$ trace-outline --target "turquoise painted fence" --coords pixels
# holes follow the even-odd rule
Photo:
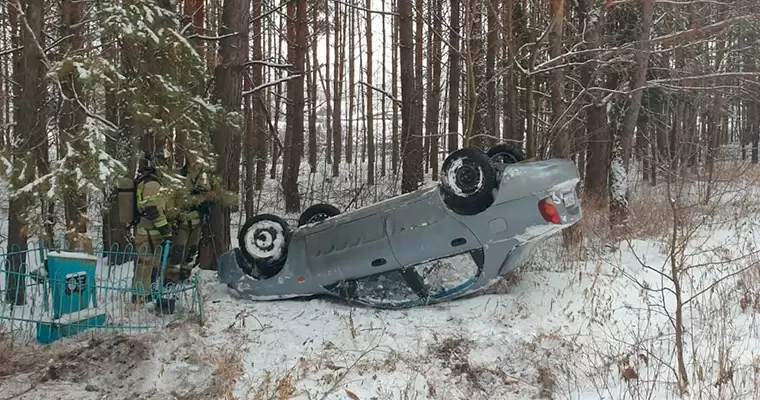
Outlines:
[[[200,292],[200,279],[196,276],[177,284],[164,284],[163,279],[169,249],[159,248],[152,254],[137,251],[129,245],[124,251],[115,247],[94,250],[91,254],[34,247],[26,249],[12,247],[0,255],[0,339],[29,342],[52,343],[64,337],[72,336],[84,331],[104,331],[125,333],[144,332],[179,321],[194,320],[203,325],[203,301]],[[146,261],[160,267],[160,272],[149,289],[132,282],[137,265]]]

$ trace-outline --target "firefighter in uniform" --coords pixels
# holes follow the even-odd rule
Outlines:
[[[172,221],[177,233],[176,242],[172,244],[170,252],[167,270],[164,276],[165,282],[177,282],[189,278],[191,271],[190,263],[198,250],[201,233],[201,209],[206,200],[206,196],[210,189],[206,174],[200,169],[194,159],[194,155],[188,154],[185,164],[179,173],[184,179],[184,189],[179,191],[174,201],[177,205],[178,215]]]
[[[172,238],[173,232],[166,215],[167,206],[166,195],[162,190],[163,186],[162,175],[160,170],[163,165],[163,154],[155,153],[147,155],[141,160],[136,181],[136,197],[139,220],[135,227],[134,243],[138,253],[138,260],[133,281],[133,289],[144,294],[133,296],[133,301],[142,303],[150,300],[153,287],[160,273],[160,262],[164,248]]]

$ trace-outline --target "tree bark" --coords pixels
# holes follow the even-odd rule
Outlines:
[[[313,7],[312,22],[312,34],[314,38],[311,45],[312,50],[310,60],[311,79],[309,83],[309,126],[308,157],[310,168],[312,174],[317,172],[317,150],[318,146],[317,139],[317,79],[319,67],[319,63],[317,53],[318,23],[318,7]]]
[[[424,175],[424,161],[426,154],[425,142],[427,141],[425,137],[422,125],[424,116],[424,109],[423,102],[424,88],[423,47],[424,29],[423,8],[424,0],[416,0],[416,10],[415,17],[416,24],[415,37],[415,63],[414,76],[415,92],[413,118],[413,124],[415,124],[414,132],[422,137],[420,137],[420,176]],[[408,150],[415,156],[416,156],[416,147]],[[407,152],[402,152],[406,157]]]
[[[440,133],[439,120],[441,89],[440,85],[442,72],[441,61],[442,52],[440,35],[441,29],[441,0],[436,0],[431,4],[433,9],[428,11],[432,17],[432,22],[431,26],[432,30],[429,58],[428,64],[431,77],[427,95],[426,124],[427,137],[429,138],[430,147],[429,152],[429,161],[432,172],[432,180],[437,181],[439,176],[438,165],[439,137]]]
[[[391,94],[394,100],[398,99],[398,86],[399,52],[399,46],[395,46],[399,41],[399,25],[400,17],[396,14],[393,18],[392,36],[393,35],[392,55]],[[398,174],[399,162],[399,125],[398,104],[394,101],[392,108],[392,141],[391,145],[392,169],[394,175]],[[398,0],[394,0],[394,11],[398,14]]]
[[[402,163],[402,193],[412,192],[418,188],[422,180],[422,143],[415,119],[422,119],[413,115],[418,109],[418,97],[414,66],[414,43],[412,22],[413,16],[411,0],[398,0],[399,29],[399,46],[402,100]]]
[[[335,10],[335,16],[334,20],[335,28],[335,43],[334,50],[335,52],[333,102],[333,124],[332,131],[333,141],[332,139],[333,152],[332,177],[339,177],[340,166],[342,158],[341,154],[342,150],[342,104],[343,78],[345,55],[345,36],[341,31],[341,24],[340,5],[336,3],[334,6]]]
[[[613,165],[621,164],[622,171],[617,171],[613,167],[611,178],[611,224],[616,225],[625,221],[628,215],[628,191],[627,176],[632,148],[633,135],[638,117],[643,93],[642,89],[646,83],[649,58],[649,39],[652,22],[654,0],[642,0],[641,13],[641,25],[636,46],[637,50],[635,55],[636,67],[631,87],[632,93],[628,107],[624,116],[622,129],[615,141],[620,143],[619,149],[616,148],[612,151],[619,151],[619,161],[614,161]]]
[[[368,157],[367,176],[367,185],[375,185],[375,142],[374,129],[373,106],[373,89],[367,88],[366,92],[367,94],[366,104],[367,136],[366,140]],[[373,52],[372,37],[371,0],[366,0],[366,30],[367,52],[367,83],[371,88],[373,80],[372,78],[373,72]]]
[[[354,26],[356,11],[352,9],[349,12],[347,9],[346,18],[349,26],[347,39],[348,53],[348,94],[347,127],[345,147],[345,159],[347,165],[353,163],[354,149],[354,110],[356,102],[355,93],[355,56],[355,35],[356,31]]]
[[[256,198],[255,192],[256,170],[256,126],[257,120],[254,116],[254,103],[258,100],[254,95],[247,95],[244,99],[244,109],[243,156],[243,206],[246,218],[250,218],[254,215]],[[244,80],[244,86],[243,90],[248,93],[253,87],[253,82],[249,75],[245,73]],[[245,53],[250,55],[250,39],[245,44]],[[253,13],[253,7],[250,12]]]
[[[290,73],[296,76],[287,83],[288,110],[287,117],[286,143],[284,148],[282,187],[283,185],[286,212],[296,212],[300,210],[300,195],[298,189],[298,178],[303,149],[304,114],[305,102],[304,96],[305,54],[307,50],[307,43],[308,29],[306,17],[307,0],[300,0],[288,4],[289,26],[289,60],[293,66]]]
[[[514,16],[515,4],[512,0],[503,5],[503,13],[502,18],[504,27],[502,43],[502,57],[503,61],[502,68],[506,71],[503,80],[503,117],[502,138],[513,143],[521,139],[522,131],[520,124],[518,105],[517,77],[514,65],[514,49],[518,48],[519,44],[515,43],[516,39],[514,32]]]
[[[330,0],[325,0],[325,6],[324,10],[325,20],[325,79],[325,89],[324,87],[326,102],[326,118],[325,127],[326,137],[325,160],[326,164],[332,164],[332,154],[333,150],[332,141],[332,111],[330,63],[330,27],[329,12]],[[336,35],[338,31],[336,26]]]
[[[485,50],[485,44],[482,38],[485,31],[483,20],[483,16],[487,11],[484,4],[486,0],[477,0],[470,3],[471,8],[468,12],[469,26],[467,74],[468,80],[468,92],[467,101],[468,107],[465,132],[467,146],[472,146],[484,149],[488,147],[489,137],[491,133],[489,123],[492,110],[489,104],[489,99],[487,89],[488,84],[487,67],[487,58]]]
[[[498,16],[497,12],[500,2],[499,0],[488,0],[491,3],[486,3],[487,11],[487,30],[486,67],[485,76],[487,81],[486,86],[486,99],[488,111],[486,124],[489,136],[487,140],[489,147],[494,145],[495,141],[498,136],[498,121],[496,88],[495,69],[496,55],[499,48],[499,27],[497,23]],[[479,0],[485,3],[486,0]]]
[[[565,105],[564,98],[565,94],[564,71],[562,68],[556,68],[552,71],[551,88],[552,122],[553,132],[549,132],[552,139],[552,153],[554,157],[563,158],[569,158],[570,152],[569,133],[567,129],[563,128],[563,116],[565,112]],[[549,39],[551,48],[550,55],[552,59],[560,57],[563,51],[564,13],[565,7],[564,0],[552,0],[550,14],[554,25]]]
[[[586,92],[586,97],[589,104],[586,110],[586,131],[587,143],[586,170],[584,183],[586,199],[593,198],[606,204],[607,194],[607,173],[609,169],[609,133],[606,125],[606,113],[603,105],[590,94]],[[600,45],[600,34],[603,28],[605,13],[598,19],[594,17],[590,8],[593,4],[593,0],[579,0],[578,4],[580,13],[588,27],[583,38],[587,43],[586,50],[598,49]],[[583,89],[588,89],[594,84],[599,85],[601,80],[597,75],[598,63],[593,61],[599,52],[590,52],[585,59],[586,63],[580,69],[581,85]]]
[[[61,5],[61,37],[72,37],[61,45],[65,60],[59,77],[62,99],[60,118],[58,124],[61,134],[61,146],[59,146],[59,154],[66,154],[65,146],[70,145],[81,154],[86,151],[86,143],[83,143],[81,132],[86,119],[86,115],[80,104],[85,102],[83,95],[81,82],[74,66],[73,57],[80,56],[84,45],[83,27],[82,23],[84,15],[84,3],[70,0],[62,0]],[[64,207],[66,222],[66,230],[71,233],[84,234],[87,230],[87,197],[82,191],[77,189],[77,182],[69,180],[64,184],[68,189],[64,196]],[[82,170],[91,166],[81,165]]]
[[[252,105],[253,131],[254,140],[252,144],[254,156],[256,160],[255,179],[255,188],[260,191],[263,187],[263,184],[266,173],[266,162],[268,150],[267,123],[267,117],[265,108],[266,102],[265,96],[261,92],[257,92],[252,95]],[[263,38],[261,18],[263,0],[252,0],[252,11],[254,20],[252,24],[253,34],[253,38],[252,56],[254,60],[263,60]],[[262,65],[257,63],[252,66],[251,76],[253,88],[261,86],[264,82]]]
[[[205,10],[205,0],[184,0],[182,21],[183,25],[191,24],[187,32],[188,35],[196,34],[201,35],[205,34],[204,30]],[[175,166],[183,166],[186,158],[186,151],[187,131],[181,130],[177,132],[174,144],[174,154]],[[192,89],[192,93],[198,96],[203,96],[205,89],[205,79],[204,75],[199,75],[197,83]],[[190,39],[197,53],[202,57],[205,53],[205,46],[204,41],[198,38]]]
[[[224,38],[219,41],[219,62],[215,69],[215,83],[214,96],[217,101],[227,112],[239,114],[242,100],[242,89],[244,66],[247,56],[244,45],[248,38],[249,2],[244,0],[226,0],[223,6],[222,17],[219,30],[219,36]],[[214,151],[219,156],[215,170],[225,191],[234,191],[237,184],[230,180],[238,175],[239,159],[234,152],[240,145],[241,132],[232,130],[230,126],[225,124],[219,127],[212,135],[212,143]],[[218,257],[229,249],[231,243],[230,230],[230,207],[219,202],[214,202],[210,208],[210,221],[211,243],[203,243],[211,249],[203,249],[199,252],[207,255],[200,260],[201,267],[217,269]]]
[[[18,34],[16,42],[23,47],[15,61],[14,78],[20,86],[18,91],[14,91],[14,106],[16,126],[14,133],[12,148],[12,162],[25,161],[26,168],[20,169],[23,174],[15,173],[12,182],[18,187],[31,182],[35,179],[35,167],[43,162],[47,164],[47,159],[40,160],[40,150],[32,151],[32,146],[46,148],[45,121],[43,112],[46,86],[44,78],[45,67],[40,47],[45,45],[42,41],[44,4],[44,0],[29,0],[23,3],[16,1],[10,2],[9,7],[12,27],[18,24]],[[22,194],[11,196],[9,206],[7,271],[11,272],[6,281],[5,301],[13,305],[26,305],[26,292],[25,277],[17,275],[26,273],[26,253],[28,246],[29,231],[22,218],[30,201],[29,194]]]
[[[381,96],[381,109],[382,121],[381,128],[382,132],[381,145],[381,155],[380,176],[386,176],[386,159],[387,153],[386,149],[387,135],[387,125],[386,102],[386,96]],[[382,39],[382,58],[383,62],[382,77],[382,90],[387,94],[386,82],[387,78],[386,77],[387,74],[385,69],[386,57],[386,45],[387,41],[386,30],[386,20],[383,18],[381,27]],[[381,12],[386,13],[386,3],[384,0],[381,4]]]
[[[450,46],[449,53],[449,62],[448,77],[449,87],[448,128],[449,132],[448,137],[447,150],[449,154],[459,148],[459,109],[460,89],[460,78],[461,74],[460,63],[460,4],[459,0],[451,0],[451,7],[449,39]]]

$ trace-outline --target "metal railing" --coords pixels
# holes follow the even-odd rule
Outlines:
[[[14,341],[49,343],[88,330],[106,331],[124,333],[144,332],[183,320],[194,319],[203,324],[203,301],[200,291],[200,279],[196,275],[178,283],[165,283],[165,270],[169,249],[158,247],[154,253],[136,251],[131,245],[122,250],[114,246],[108,249],[96,249],[92,254],[46,249],[42,247],[24,248],[12,247],[0,255],[0,340],[4,336]],[[134,279],[135,273],[144,263],[150,263],[156,270],[149,289]]]

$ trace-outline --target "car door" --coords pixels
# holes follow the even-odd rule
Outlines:
[[[313,276],[318,277],[324,282],[356,279],[383,271],[401,268],[393,254],[391,247],[385,232],[381,213],[371,213],[334,224],[324,223],[324,229],[311,232],[305,238],[307,259]]]
[[[463,254],[473,250],[481,249],[482,245],[468,227],[457,219],[452,217],[433,196],[430,196],[384,212],[385,232],[388,237],[394,255],[399,264],[406,267],[432,260],[439,259],[458,254]]]

